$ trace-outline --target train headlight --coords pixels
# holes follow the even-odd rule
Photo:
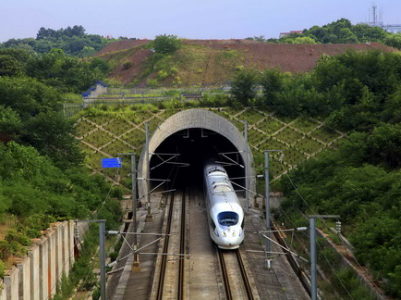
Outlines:
[[[222,234],[223,237],[226,237],[227,235],[225,231],[223,231]]]
[[[236,231],[233,231],[232,236],[235,237],[236,235]]]

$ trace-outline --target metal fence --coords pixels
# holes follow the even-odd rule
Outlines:
[[[84,109],[90,108],[92,107],[97,108],[106,106],[118,106],[122,107],[127,106],[141,104],[155,104],[169,101],[174,99],[183,102],[191,100],[199,100],[199,97],[189,97],[177,99],[176,98],[164,96],[165,97],[142,97],[138,98],[134,97],[126,98],[100,98],[85,98],[83,103],[63,103],[64,114],[67,118],[72,116],[78,113]]]
[[[171,87],[157,88],[159,89],[151,88],[133,88],[129,89],[125,88],[107,88],[107,92],[101,94],[96,97],[84,97],[82,103],[64,103],[64,114],[66,117],[70,117],[78,113],[85,108],[108,106],[126,106],[138,104],[153,104],[165,102],[172,100],[178,100],[183,102],[193,100],[200,100],[205,93],[212,95],[224,93],[229,93],[231,88],[227,85],[222,87],[193,87],[172,89]],[[164,96],[162,95],[172,91],[181,93],[179,97],[169,96]],[[134,97],[127,95],[139,95]]]
[[[177,88],[171,87],[149,88],[129,88],[131,89],[123,88],[107,88],[107,92],[102,95],[132,95],[136,94],[140,95],[157,94],[163,95],[161,94],[166,93],[172,91],[176,91],[182,93],[197,93],[201,94],[207,92],[217,92],[219,91],[224,92],[228,92],[231,87],[227,86],[221,87],[197,87]]]

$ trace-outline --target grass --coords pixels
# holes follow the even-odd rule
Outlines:
[[[113,133],[113,134],[117,136],[121,135],[121,133],[126,131],[133,127],[125,120],[123,119],[113,119],[111,122],[104,126],[104,128]]]
[[[314,121],[308,118],[302,116],[295,120],[293,124],[292,125],[296,128],[303,132],[307,133],[314,129],[315,129],[318,124]]]
[[[307,156],[303,153],[292,148],[289,148],[284,152],[283,161],[288,164],[292,166],[294,166],[302,162],[307,159]]]
[[[307,136],[303,139],[298,141],[294,146],[303,152],[305,152],[309,154],[312,154],[316,152],[321,149],[324,145],[312,138]]]
[[[290,127],[287,127],[282,130],[276,135],[274,136],[278,139],[290,145],[292,145],[294,144],[304,136],[303,134],[297,131]]]
[[[247,121],[249,125],[250,125],[254,124],[261,120],[266,116],[254,110],[250,109],[249,109],[247,110],[238,116],[237,117],[238,119],[245,120]]]
[[[340,135],[339,133],[329,127],[323,126],[319,128],[318,128],[312,132],[311,133],[312,136],[326,143],[330,142],[339,137]]]
[[[257,146],[261,141],[261,136],[260,132],[254,129],[250,129],[249,131],[248,129],[248,143],[252,145]]]
[[[272,134],[277,131],[283,127],[283,123],[282,123],[277,119],[272,117],[268,117],[260,123],[258,124],[258,128],[265,132],[269,134]]]
[[[93,130],[96,129],[96,126],[88,123],[84,118],[77,123],[76,124],[75,128],[76,132],[76,134],[78,137],[83,136],[87,134]]]
[[[67,93],[63,93],[61,97],[63,100],[63,101],[71,103],[82,103],[82,96],[81,94]]]
[[[131,149],[132,147],[126,143],[120,140],[115,140],[103,148],[102,147],[102,151],[103,151],[110,154],[113,157],[117,157],[118,152],[119,153],[122,153],[121,149]]]
[[[9,230],[17,225],[18,221],[15,216],[11,215],[4,214],[0,214],[0,240],[4,240]]]
[[[113,138],[112,135],[109,134],[102,130],[98,130],[94,132],[87,136],[85,140],[96,147],[96,148],[100,148],[101,147],[107,143]]]
[[[269,137],[267,140],[262,143],[259,147],[261,150],[265,150],[282,149],[286,149],[287,147],[286,145],[273,137]]]

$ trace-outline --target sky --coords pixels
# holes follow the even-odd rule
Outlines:
[[[12,38],[35,38],[40,27],[55,29],[65,28],[69,26],[79,25],[83,26],[88,34],[98,34],[103,36],[153,39],[157,35],[172,34],[181,38],[194,39],[238,39],[256,36],[263,36],[267,38],[278,38],[280,33],[295,30],[301,30],[317,25],[321,26],[342,18],[347,18],[354,24],[369,21],[369,11],[373,5],[373,1],[363,0],[221,0],[69,0],[0,0],[0,43]],[[378,0],[374,2],[383,14],[383,20],[385,24],[401,24],[401,0]]]

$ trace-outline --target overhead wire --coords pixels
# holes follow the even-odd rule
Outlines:
[[[100,247],[97,247],[97,248],[93,256],[92,255],[91,263],[90,267],[84,279],[76,291],[81,291],[87,282],[91,273],[93,273],[94,265],[95,261],[94,257],[96,257],[100,249]],[[112,190],[114,186],[114,184],[111,184],[109,190],[104,199],[100,205],[100,208],[99,208],[92,213],[92,219],[95,220],[97,219],[100,212],[103,208],[106,203],[110,197],[109,197]]]
[[[297,188],[291,179],[288,175],[289,174],[285,174],[294,188],[297,193],[310,210],[315,214],[316,214],[313,210],[308,204],[299,192]],[[380,290],[380,289],[373,281],[370,282],[374,285],[381,295],[387,299]],[[321,221],[326,227],[326,228],[330,229],[330,226],[326,223],[324,219],[321,219]],[[363,270],[364,270],[360,264],[356,257],[354,257],[354,259],[358,266]],[[319,247],[322,247],[319,245],[318,243]],[[326,256],[325,259],[327,260]],[[365,271],[364,272],[366,275]],[[336,273],[335,274],[337,277]]]
[[[316,243],[320,249],[323,256],[324,257],[333,273],[336,277],[345,291],[351,299],[354,299],[346,287],[341,279],[337,274],[334,268],[322,250],[323,250],[320,244]],[[317,215],[317,214],[309,205],[301,194],[296,186],[291,179],[288,174],[285,174],[288,179],[296,192],[308,208],[313,214]],[[321,220],[326,227],[330,229],[330,226],[326,223],[324,219]],[[280,207],[282,212],[285,214],[284,210],[278,202],[278,204]],[[308,237],[310,237],[304,232],[301,233],[305,235]],[[290,219],[287,214],[286,216],[289,220]]]

